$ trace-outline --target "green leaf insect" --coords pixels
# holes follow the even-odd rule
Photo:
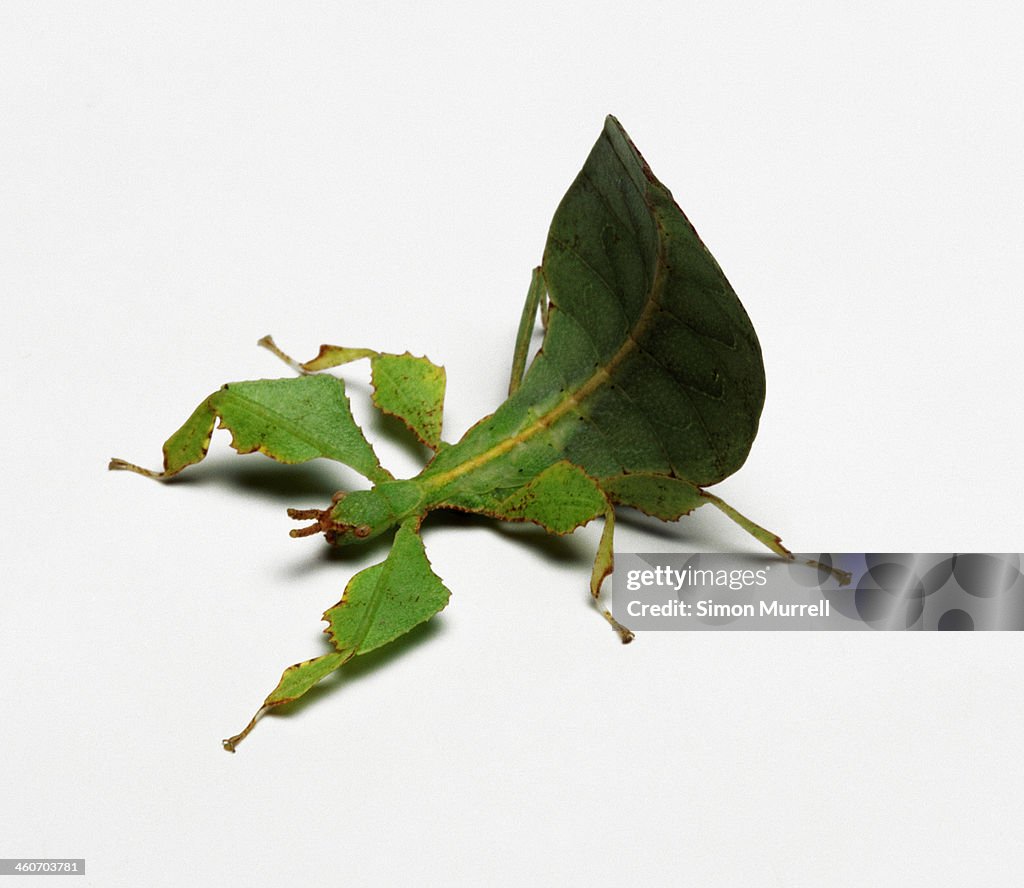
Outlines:
[[[164,444],[163,471],[153,472],[114,458],[109,466],[165,480],[205,458],[216,422],[232,433],[232,446],[241,453],[259,451],[285,464],[325,458],[346,464],[371,482],[369,489],[335,493],[324,509],[288,510],[292,518],[313,522],[290,533],[297,537],[322,533],[332,545],[358,543],[397,527],[388,557],[352,577],[339,603],[324,614],[333,651],[288,667],[247,727],[222,743],[231,752],[267,710],[295,700],[351,659],[400,637],[444,608],[450,593],[430,568],[419,532],[422,520],[435,509],[459,510],[514,522],[532,522],[555,534],[566,534],[600,516],[605,520],[589,584],[593,600],[624,643],[634,636],[598,603],[602,584],[612,568],[615,506],[628,506],[670,522],[710,502],[782,558],[794,558],[776,535],[753,523],[706,489],[740,469],[755,437],[766,391],[760,346],[746,312],[719,267],[665,187],[656,178],[617,120],[609,116],[593,150],[554,214],[541,265],[533,271],[515,345],[508,399],[452,445],[440,440],[446,372],[423,357],[325,345],[310,362],[294,362],[267,337],[259,341],[298,371],[298,377],[230,383],[208,397]],[[435,454],[416,478],[399,480],[384,468],[352,416],[343,380],[320,372],[364,358],[370,361],[375,407],[398,418]],[[543,344],[527,367],[530,338],[539,312],[544,326]]]

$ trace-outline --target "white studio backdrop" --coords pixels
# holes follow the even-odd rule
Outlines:
[[[337,601],[351,573],[383,557],[381,546],[330,554],[320,539],[290,540],[286,506],[315,507],[353,476],[317,465],[289,468],[232,455],[222,436],[191,482],[164,486],[104,469],[111,455],[157,466],[162,443],[202,398],[226,381],[287,374],[255,341],[267,332],[299,358],[328,342],[428,355],[448,370],[445,438],[453,440],[502,401],[521,304],[553,211],[613,112],[693,222],[745,303],[764,348],[769,396],[749,462],[716,490],[799,551],[1022,551],[1019,346],[1024,282],[1024,85],[1018,55],[1024,16],[1013,3],[542,4],[5,3],[0,9],[0,291],[3,295],[3,609],[0,618],[0,857],[86,857],[84,884],[426,884],[1005,885],[1024,863],[1014,827],[1022,789],[1019,640],[1015,634],[646,633],[624,649],[587,603],[586,582],[598,527],[562,540],[482,521],[428,520],[426,550],[453,599],[432,627],[260,726],[232,758],[218,744],[244,724],[288,664],[324,651],[319,613]],[[758,552],[757,542],[705,509],[669,528],[639,518],[620,521],[617,549]],[[371,418],[365,370],[346,372],[354,408],[388,466],[412,475],[418,458]]]

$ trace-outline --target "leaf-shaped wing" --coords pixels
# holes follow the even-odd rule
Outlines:
[[[593,428],[569,437],[565,455],[586,468],[608,475],[616,464],[628,470],[670,473],[706,486],[722,479],[742,466],[755,435],[764,398],[764,372],[757,338],[741,303],[719,267],[665,187],[659,183],[616,120],[609,117],[603,133],[554,216],[542,265],[552,309],[541,353],[552,366],[530,369],[550,386],[555,382],[580,401],[578,411]]]
[[[168,439],[164,446],[164,471],[159,473],[145,470],[119,460],[112,460],[111,469],[128,469],[159,478],[167,478],[202,460],[207,453],[216,420],[232,432],[232,446],[241,453],[261,452],[283,463],[301,463],[321,456],[344,463],[373,481],[388,480],[391,476],[382,468],[376,455],[353,418],[343,381],[332,376],[307,376],[295,378],[228,383],[200,404],[183,426]]]
[[[681,478],[700,486],[716,483],[742,466],[755,435],[764,397],[764,375],[759,344],[748,317],[725,276],[667,190],[655,177],[615,119],[610,116],[584,167],[558,207],[550,229],[542,270],[550,302],[543,345],[517,391],[495,414],[479,423],[456,445],[439,453],[429,470],[437,486],[449,485],[471,468],[477,476],[491,464],[503,475],[513,470],[528,474],[564,457],[599,479],[632,471]]]

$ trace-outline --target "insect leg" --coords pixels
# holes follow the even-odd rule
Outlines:
[[[388,357],[376,351],[363,348],[354,348],[329,345],[321,345],[318,355],[309,361],[299,362],[289,356],[278,347],[270,335],[265,335],[256,344],[269,350],[294,370],[303,375],[311,375],[319,371],[335,367],[363,358],[373,358]]]
[[[703,491],[702,496],[706,498],[736,523],[775,553],[790,561],[796,560],[794,554],[781,543],[781,538],[777,535],[754,523],[715,495]],[[810,566],[826,570],[833,574],[842,586],[851,583],[851,576],[848,572],[826,566],[816,561],[809,560],[805,562]]]
[[[605,517],[605,522],[595,559],[591,579],[591,592],[595,605],[603,616],[618,634],[623,644],[627,644],[633,640],[635,633],[623,626],[614,618],[609,610],[601,605],[600,600],[601,587],[604,580],[613,569],[613,540],[615,519],[613,506],[609,504]]]
[[[516,339],[508,395],[513,394],[520,386],[525,370],[532,335],[539,306],[543,304],[542,313],[546,321],[547,307],[546,309],[545,284],[540,266],[533,270],[526,300],[521,317]]]

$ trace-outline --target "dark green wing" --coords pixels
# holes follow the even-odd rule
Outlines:
[[[511,486],[560,459],[567,459],[597,478],[633,471],[673,476],[703,486],[718,482],[742,466],[755,436],[764,398],[764,375],[759,344],[746,312],[717,264],[667,190],[653,174],[616,119],[610,117],[580,173],[561,202],[552,222],[541,268],[551,305],[543,344],[519,388],[493,415],[480,422],[457,444],[439,454],[425,474],[450,483],[467,474],[475,485]]]

